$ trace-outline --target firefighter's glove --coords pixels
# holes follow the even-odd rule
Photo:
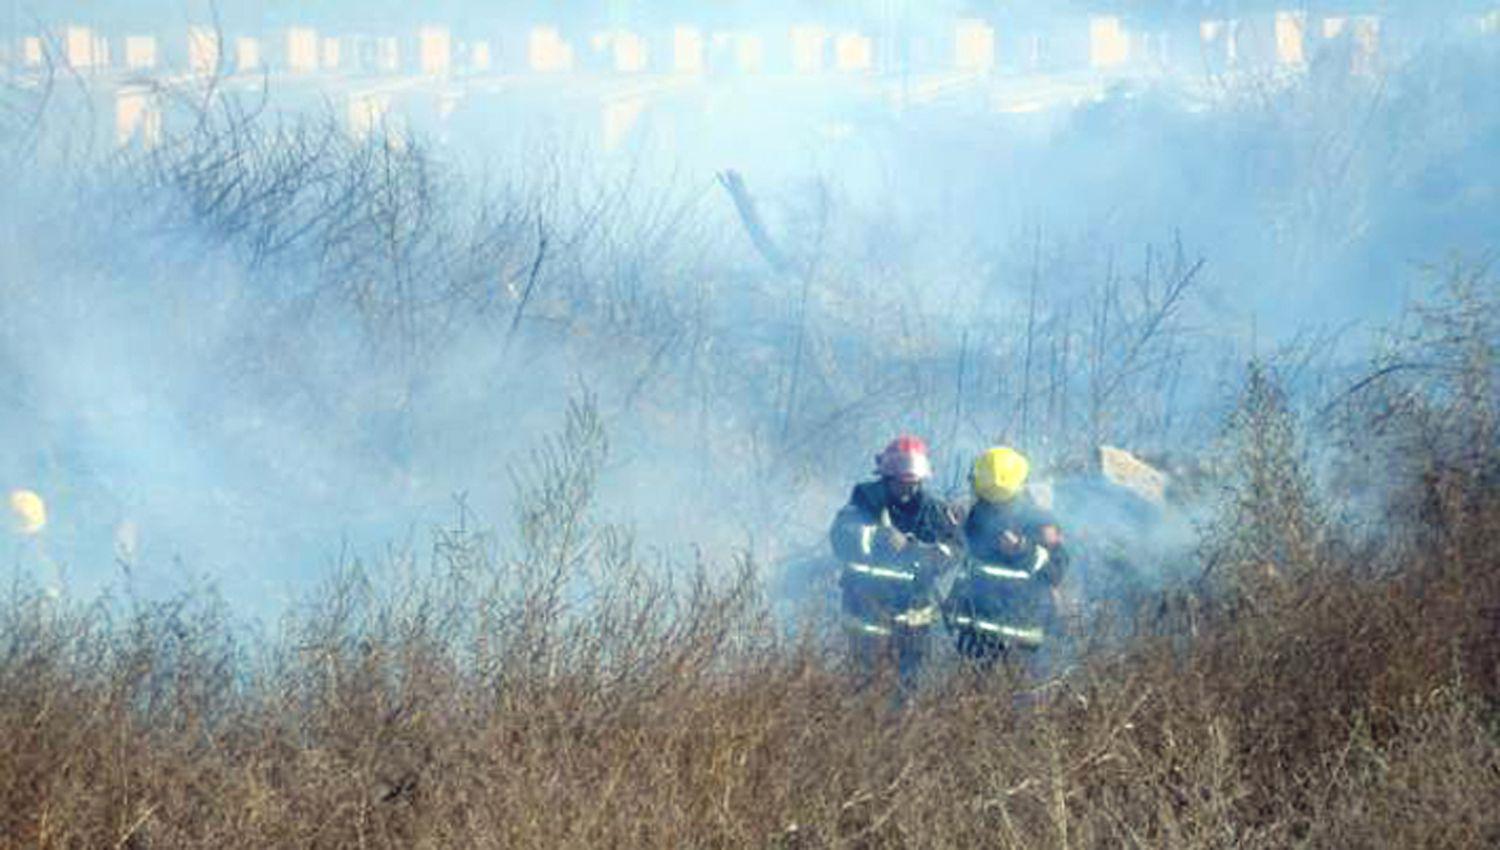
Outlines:
[[[877,529],[872,542],[872,552],[878,558],[888,561],[894,560],[899,557],[908,544],[907,536],[897,529],[890,526],[882,526]]]

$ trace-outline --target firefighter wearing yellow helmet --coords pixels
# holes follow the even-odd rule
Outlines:
[[[975,501],[963,524],[967,554],[964,569],[945,601],[945,617],[961,654],[988,666],[1003,657],[1024,653],[1033,656],[1044,645],[1067,561],[1060,528],[1052,514],[1035,503],[1025,489],[1030,466],[1023,454],[1005,445],[985,450],[975,461],[969,478]]]

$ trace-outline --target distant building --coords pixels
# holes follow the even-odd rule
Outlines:
[[[336,71],[341,69],[343,56],[341,41],[335,37],[325,37],[321,39],[320,52],[320,67],[327,71]]]
[[[287,29],[286,44],[286,69],[293,73],[307,74],[316,72],[319,67],[319,42],[316,30],[303,27],[295,27]]]
[[[424,75],[442,77],[450,75],[452,68],[452,40],[450,32],[447,27],[430,25],[420,28],[418,35],[418,51],[420,72]]]
[[[101,51],[102,41],[97,39],[90,28],[82,26],[67,26],[63,32],[63,43],[64,57],[68,66],[79,71],[93,70],[107,65],[107,51]]]
[[[958,70],[985,72],[991,71],[996,63],[995,29],[982,20],[969,19],[958,22],[955,29],[954,46],[954,65]]]
[[[399,41],[394,37],[380,37],[374,41],[374,70],[380,73],[395,74],[401,70]]]
[[[42,66],[45,61],[45,57],[42,38],[35,36],[23,37],[22,46],[22,58],[24,67],[33,68]]]
[[[827,35],[824,29],[817,25],[805,24],[792,27],[790,31],[790,44],[792,69],[799,74],[816,74],[824,71]]]
[[[1237,59],[1235,31],[1238,25],[1237,21],[1221,19],[1207,19],[1200,22],[1199,31],[1200,43],[1204,69],[1212,74],[1222,72],[1233,66]]]
[[[865,73],[873,70],[873,43],[869,37],[857,32],[844,32],[835,37],[834,45],[835,68],[846,73]]]
[[[478,40],[469,45],[468,49],[469,69],[474,72],[483,73],[491,71],[493,67],[493,57],[490,43],[486,40]]]
[[[1352,33],[1353,51],[1351,73],[1363,76],[1372,76],[1378,71],[1381,28],[1381,21],[1379,17],[1366,15],[1354,18],[1352,22]]]
[[[190,26],[187,32],[187,48],[188,72],[203,76],[213,75],[218,72],[220,60],[220,35],[215,29],[205,26]]]
[[[1301,67],[1307,64],[1306,40],[1307,22],[1307,13],[1300,11],[1279,11],[1276,15],[1275,23],[1277,63],[1283,66]]]
[[[1172,62],[1171,34],[1164,29],[1142,29],[1131,29],[1127,34],[1127,55],[1131,63],[1139,68],[1159,70],[1167,68]]]
[[[1243,16],[1233,21],[1230,30],[1232,44],[1233,66],[1240,68],[1263,68],[1271,66],[1275,62],[1276,40],[1275,15],[1271,13],[1257,13]]]
[[[557,29],[550,27],[537,27],[532,29],[528,41],[528,66],[531,70],[539,72],[558,72],[571,70],[574,62],[573,48],[561,38]]]
[[[740,72],[754,74],[764,72],[766,64],[765,48],[762,38],[758,35],[747,33],[740,33],[733,38],[736,67]]]
[[[698,29],[685,26],[676,26],[673,31],[673,70],[679,73],[692,74],[702,73],[705,68],[705,51],[704,38]]]
[[[1111,16],[1096,16],[1090,19],[1089,29],[1090,47],[1090,66],[1097,70],[1115,69],[1123,66],[1130,60],[1130,41],[1119,17]]]
[[[238,37],[235,43],[235,57],[236,71],[240,73],[252,73],[260,70],[262,66],[261,47],[259,39],[247,37]]]
[[[153,69],[157,66],[158,60],[157,42],[154,36],[128,36],[124,39],[125,65],[127,69],[140,71]]]
[[[648,59],[648,48],[644,39],[638,34],[624,30],[613,33],[610,39],[614,70],[623,73],[636,73],[646,70]]]

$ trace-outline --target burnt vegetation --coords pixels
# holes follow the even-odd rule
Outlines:
[[[19,577],[0,601],[0,844],[22,847],[949,847],[1496,846],[1500,838],[1500,371],[1500,306],[1494,274],[1480,263],[1435,270],[1447,284],[1387,337],[1374,361],[1320,394],[1290,390],[1307,372],[1305,350],[1272,354],[1220,372],[1220,395],[1186,413],[1185,361],[1213,359],[1186,319],[1205,263],[1174,239],[1127,264],[1020,239],[1021,296],[988,303],[991,281],[953,294],[1025,321],[954,327],[903,305],[921,258],[876,248],[894,224],[847,211],[835,185],[812,185],[791,208],[775,268],[767,272],[716,185],[640,193],[627,181],[572,182],[580,166],[557,155],[517,183],[482,192],[463,185],[415,138],[383,134],[355,141],[329,121],[268,118],[245,106],[215,104],[157,149],[118,154],[103,169],[147,198],[132,227],[199,238],[232,257],[255,301],[255,321],[232,339],[238,372],[336,417],[364,396],[322,400],[284,352],[335,327],[360,329],[354,349],[392,390],[395,419],[416,430],[446,349],[610,350],[626,377],[614,388],[547,400],[566,411],[512,480],[517,514],[502,535],[464,511],[425,546],[341,565],[273,628],[246,629],[211,588],[160,598],[122,592],[91,602],[53,597]],[[1196,497],[1207,508],[1184,581],[1097,603],[1070,626],[1073,663],[1046,682],[947,669],[900,712],[881,688],[855,691],[819,608],[791,628],[770,595],[765,554],[660,555],[599,510],[614,423],[667,420],[692,437],[685,464],[727,466],[745,504],[764,499],[759,487],[848,473],[846,445],[872,444],[899,417],[960,445],[1004,438],[1040,445],[1060,470],[1106,440],[1201,451]],[[32,146],[35,121],[18,109],[12,136]],[[758,319],[726,333],[724,312]],[[739,263],[720,266],[732,236]]]

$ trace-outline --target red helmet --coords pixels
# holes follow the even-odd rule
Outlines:
[[[932,474],[927,445],[921,438],[909,435],[901,435],[890,442],[882,452],[876,456],[876,474],[886,478],[894,478],[905,481],[918,482],[929,478]]]

